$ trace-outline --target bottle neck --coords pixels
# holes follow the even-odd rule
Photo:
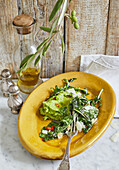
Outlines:
[[[19,37],[20,41],[20,42],[25,43],[26,41],[30,43],[30,44],[34,42],[35,42],[35,37],[33,33],[29,33],[31,34],[27,34],[25,35],[19,34],[20,38]]]
[[[16,29],[18,34],[20,37],[20,39],[21,41],[26,40],[26,39],[32,41],[30,40],[35,41],[35,37],[36,33],[35,35],[36,24],[36,20],[34,19],[33,23],[31,25],[27,26],[18,26],[14,25],[14,22],[13,25]]]

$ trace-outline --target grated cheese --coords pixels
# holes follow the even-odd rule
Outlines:
[[[72,87],[72,89],[68,89],[67,91],[70,95],[71,92],[73,95],[73,97],[80,96],[81,96],[81,93],[80,92],[76,92]]]
[[[85,129],[85,126],[83,122],[81,121],[80,123],[78,120],[77,124],[77,128],[80,133],[84,127]]]
[[[42,130],[43,135],[44,134],[47,134],[49,132],[46,130]]]

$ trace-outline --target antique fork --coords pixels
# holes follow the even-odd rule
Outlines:
[[[68,137],[68,141],[65,153],[63,158],[59,166],[58,170],[70,170],[69,155],[70,145],[72,137],[73,137],[78,133],[76,123],[77,125],[77,121],[78,119],[77,114],[75,114],[74,117],[72,124],[71,123],[70,128],[67,135],[68,135],[69,139]]]

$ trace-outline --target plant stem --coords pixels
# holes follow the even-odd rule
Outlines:
[[[51,32],[50,30],[49,36],[44,44],[39,47],[39,48],[34,55],[33,59],[35,59],[35,57],[38,55],[36,54],[40,54],[42,58],[42,56],[43,54],[41,54],[41,51],[45,51],[44,50],[48,44],[49,42],[50,44],[51,39],[52,41],[56,34],[61,32],[60,31],[62,25],[62,21],[63,21],[65,16],[71,19],[70,15],[68,14],[66,14],[67,9],[69,5],[69,0],[63,0],[63,4],[61,12],[57,18],[55,19],[51,27]],[[23,69],[22,67],[21,70],[27,68],[28,63],[29,64],[27,60],[26,65]],[[57,26],[58,30],[58,31],[54,33],[55,32],[53,32],[56,26]],[[61,38],[62,44],[64,44],[64,42]],[[38,61],[38,56],[36,59]],[[47,50],[43,53],[46,54],[45,53]],[[35,63],[37,63],[36,60]],[[61,35],[60,37],[62,37]],[[62,46],[63,48],[63,45]]]

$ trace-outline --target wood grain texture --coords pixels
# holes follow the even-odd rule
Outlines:
[[[74,8],[77,12],[78,19],[80,26],[79,30],[74,30],[73,26],[69,20],[65,19],[66,23],[65,24],[65,43],[66,41],[65,48],[66,48],[65,55],[64,59],[62,55],[61,48],[61,42],[59,36],[56,36],[51,46],[48,50],[46,54],[42,59],[41,77],[51,77],[60,73],[70,71],[75,71],[79,70],[80,60],[80,56],[83,54],[100,54],[119,55],[119,0],[72,0],[70,4],[70,10],[68,10],[69,14]],[[12,25],[13,18],[17,15],[23,13],[29,14],[34,17],[37,21],[35,32],[35,37],[36,37],[35,41],[39,44],[48,36],[48,34],[40,30],[39,26],[49,26],[52,24],[48,22],[49,16],[55,4],[56,0],[0,0],[0,61],[0,72],[5,68],[9,68],[14,78],[15,77],[13,65],[13,59],[14,55],[13,52],[15,48],[19,42],[19,36],[16,32]],[[64,23],[62,23],[62,35],[64,28]],[[65,58],[65,64],[64,63]]]
[[[35,17],[37,21],[36,28],[36,41],[40,44],[43,40],[47,38],[48,34],[43,31],[40,30],[40,26],[46,26],[50,27],[51,25],[48,20],[51,12],[55,4],[56,0],[25,0],[23,1],[22,2],[22,13],[30,14],[30,15]],[[46,54],[42,59],[41,77],[51,77],[58,74],[62,73],[63,67],[63,58],[62,54],[60,37],[58,36],[56,36],[48,50]]]
[[[119,53],[119,0],[110,0],[110,6],[109,15],[108,28],[107,39],[106,54],[111,55],[117,55],[118,57]]]
[[[70,4],[70,10],[67,12],[71,13],[71,12],[74,8],[77,12],[76,16],[77,15],[80,26],[79,30],[76,30],[74,29],[72,23],[71,25],[71,21],[68,21],[66,25],[67,37],[67,55],[65,59],[65,64],[66,68],[65,71],[79,71],[80,57],[83,54],[96,54],[100,53],[104,54],[105,53],[106,35],[107,28],[108,8],[109,0],[99,1],[101,0],[93,0],[89,1],[83,0],[72,0]]]
[[[18,38],[17,34],[14,29],[12,25],[13,18],[18,14],[17,6],[17,2],[14,0],[0,0],[0,72],[5,68],[11,69],[10,70],[14,78],[15,74],[14,73],[13,62],[13,53],[14,49],[18,42]]]
[[[44,58],[43,56],[42,69],[42,76],[45,77],[51,77],[56,75],[62,73],[63,69],[63,60],[61,44],[60,36],[58,35],[56,35],[52,43],[45,56]],[[43,26],[49,26],[47,27],[51,26],[52,22],[50,23],[48,22],[50,14],[56,2],[56,0],[46,0],[45,16],[45,20],[43,24]],[[61,32],[63,35],[63,22],[62,24]],[[41,30],[42,34],[44,34],[43,31],[42,32]],[[59,14],[60,10],[58,13]]]

